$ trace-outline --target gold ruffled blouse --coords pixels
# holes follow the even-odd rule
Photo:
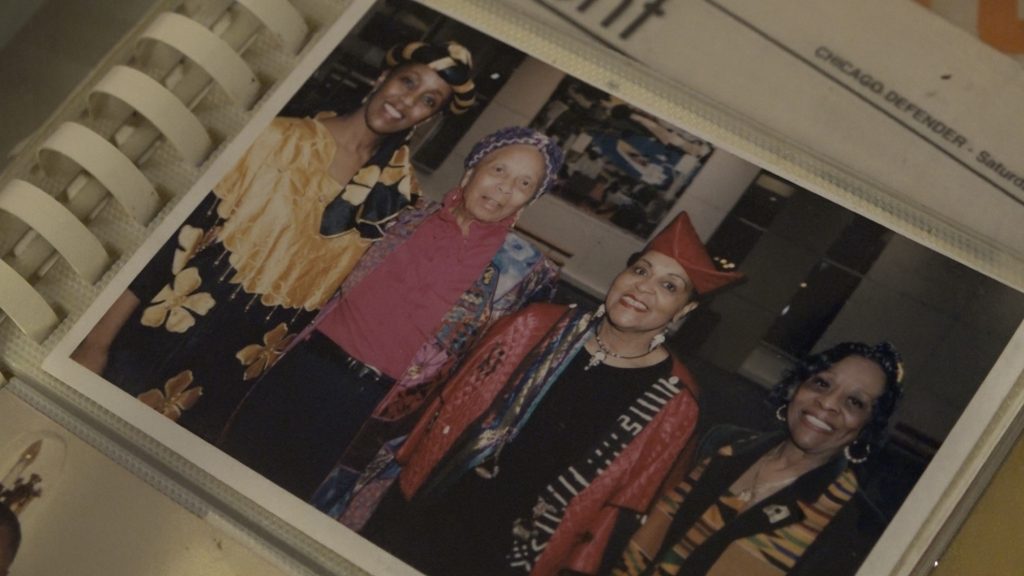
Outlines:
[[[230,252],[230,263],[236,272],[227,280],[240,285],[247,293],[258,294],[263,305],[315,310],[331,297],[372,242],[353,229],[332,237],[321,236],[319,229],[324,207],[342,191],[342,185],[331,178],[329,170],[337,148],[335,141],[320,121],[324,115],[314,118],[277,118],[254,143],[234,168],[213,190],[219,199],[218,215],[224,220],[218,238]],[[376,166],[369,166],[354,177],[345,194],[350,195],[354,188],[369,190],[367,186],[356,186],[367,168],[380,172]],[[403,146],[394,154],[407,156],[408,150]],[[405,189],[414,185],[403,181]]]

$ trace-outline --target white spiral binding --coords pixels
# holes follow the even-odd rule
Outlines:
[[[50,195],[31,183],[15,178],[0,190],[0,209],[9,212],[30,226],[53,246],[67,261],[76,272],[91,283],[99,279],[111,262],[108,254],[94,234],[63,205]]]
[[[135,220],[143,224],[148,223],[160,207],[161,201],[153,185],[128,157],[110,142],[86,127],[72,122],[65,122],[41,145],[37,157],[40,165],[49,175],[56,176],[67,170],[65,157],[84,169],[104,186]]]
[[[286,0],[237,0],[238,4],[244,7],[258,19],[271,31],[280,38],[283,46],[289,53],[294,54],[298,52],[308,34],[309,30],[300,12]]]
[[[259,82],[249,65],[226,42],[198,23],[184,16],[169,12],[160,15],[142,34],[142,40],[159,42],[176,50],[194,62],[201,68],[237,103],[247,110],[251,107],[259,92]]]
[[[151,77],[133,68],[123,65],[116,65],[97,84],[89,98],[89,108],[93,117],[102,117],[107,105],[107,98],[112,97],[126,104],[143,116],[158,129],[187,162],[197,165],[203,161],[213,147],[213,142],[203,125],[178,97]]]
[[[0,259],[0,286],[4,286],[0,293],[0,308],[24,333],[37,342],[42,341],[59,322],[58,316],[37,291],[30,285],[26,279],[4,261]]]

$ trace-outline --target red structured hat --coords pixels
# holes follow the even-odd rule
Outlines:
[[[723,272],[718,270],[703,245],[686,212],[682,212],[646,246],[645,251],[654,250],[671,257],[682,266],[699,294],[708,294],[742,278],[742,274],[738,272]]]

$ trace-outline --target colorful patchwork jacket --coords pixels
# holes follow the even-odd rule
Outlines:
[[[441,380],[440,372],[454,369],[462,356],[493,322],[518,310],[530,302],[548,300],[553,296],[558,273],[558,268],[535,247],[511,231],[502,246],[477,280],[445,315],[437,332],[416,353],[411,363],[364,425],[324,484],[311,501],[320,509],[337,516],[346,505],[356,481],[384,443],[407,434],[419,413],[419,409],[432,390],[431,384]],[[345,293],[367,276],[391,253],[409,239],[424,220],[441,208],[440,204],[421,198],[412,209],[403,211],[381,239],[371,246],[343,284],[339,294]],[[340,299],[336,296],[323,307],[317,319],[330,313]],[[296,341],[300,341],[319,323],[315,320]]]
[[[497,323],[471,352],[459,370],[430,405],[398,453],[398,462],[403,466],[398,484],[407,498],[446,487],[464,473],[488,460],[526,424],[530,413],[592,333],[595,323],[590,312],[549,304],[535,304]],[[597,571],[621,510],[645,513],[667,475],[688,444],[698,417],[695,383],[687,369],[675,360],[671,374],[684,385],[657,415],[590,485],[571,500],[559,525],[530,573],[536,575],[554,575],[565,569],[593,575]]]

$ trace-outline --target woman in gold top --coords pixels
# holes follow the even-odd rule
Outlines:
[[[368,247],[382,235],[382,227],[418,196],[407,145],[412,128],[445,110],[460,114],[474,102],[470,53],[456,42],[437,45],[414,42],[388,51],[387,66],[362,104],[347,114],[322,113],[313,118],[276,118],[102,318],[75,352],[74,359],[207,440],[214,440],[253,381],[275,362],[286,346],[339,287]]]

